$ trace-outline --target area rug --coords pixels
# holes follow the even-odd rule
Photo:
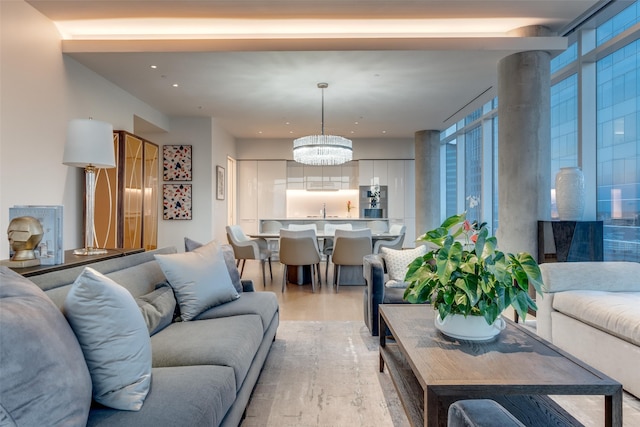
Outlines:
[[[343,427],[365,426],[378,427],[388,426],[399,427],[408,427],[409,423],[388,374],[379,372],[378,337],[372,337],[362,321],[282,321],[278,329],[277,336],[250,401],[242,427],[270,426],[277,427],[291,426],[302,427],[310,426]]]

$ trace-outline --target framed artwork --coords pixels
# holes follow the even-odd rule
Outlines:
[[[225,169],[221,166],[216,166],[216,200],[225,200],[225,190],[226,186],[225,179]]]
[[[163,181],[192,181],[192,145],[163,145]]]
[[[192,220],[192,184],[163,184],[163,219],[168,220]]]

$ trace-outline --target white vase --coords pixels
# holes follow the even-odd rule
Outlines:
[[[448,314],[443,321],[438,313],[435,319],[435,328],[439,330],[445,335],[457,339],[473,341],[486,341],[495,338],[506,326],[506,321],[499,316],[494,323],[490,325],[486,321],[483,316],[474,316],[472,315],[466,316],[459,314]]]
[[[555,182],[556,194],[556,202],[558,214],[560,220],[576,221],[582,219],[584,207],[585,189],[583,172],[577,167],[566,167],[560,169],[556,176]]]

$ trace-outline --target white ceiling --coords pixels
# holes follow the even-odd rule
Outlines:
[[[57,23],[62,31],[87,19],[101,19],[88,24],[93,29],[105,24],[108,35],[119,31],[125,35],[97,37],[81,30],[63,42],[63,50],[77,60],[163,113],[174,116],[213,116],[232,135],[238,138],[290,138],[320,132],[321,91],[316,86],[318,82],[330,83],[325,92],[325,132],[353,138],[413,138],[414,132],[425,129],[441,129],[467,111],[463,107],[478,98],[471,108],[495,95],[498,61],[506,55],[527,49],[556,48],[566,42],[554,37],[535,39],[503,36],[509,25],[541,24],[557,32],[598,2],[594,0],[435,1],[431,0],[239,0],[217,1],[66,1],[31,0],[30,4]],[[186,19],[195,30],[195,19],[223,18],[233,27],[237,22],[238,34],[229,36],[166,34],[180,22],[176,18]],[[130,36],[132,25],[149,23],[141,18],[169,19],[147,33],[156,32],[154,36]],[[425,35],[415,33],[415,24],[427,26],[436,19],[447,28],[446,33]],[[317,20],[322,24],[340,24],[339,34],[315,35]],[[295,22],[309,26],[309,33],[282,37]],[[366,20],[377,27],[354,35],[355,22],[346,19]],[[277,34],[258,34],[262,24],[272,24]],[[472,28],[476,23],[485,25],[479,36]],[[404,25],[408,28],[404,34],[391,33]],[[249,22],[251,31],[238,28]],[[464,22],[450,21],[464,17]]]

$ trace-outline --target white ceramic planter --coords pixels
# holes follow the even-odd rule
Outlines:
[[[443,321],[438,313],[435,319],[435,327],[447,336],[457,339],[473,341],[485,341],[490,340],[497,336],[506,326],[505,320],[500,317],[490,326],[482,316],[465,316],[458,314],[448,314]]]
[[[560,169],[556,176],[555,182],[556,194],[556,202],[558,213],[560,220],[577,221],[582,219],[584,207],[585,189],[583,172],[577,167],[566,167]]]

